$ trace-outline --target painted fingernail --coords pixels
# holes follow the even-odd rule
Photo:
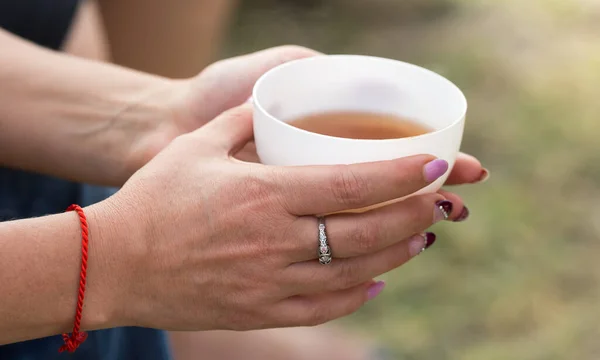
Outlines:
[[[381,281],[379,281],[369,287],[367,291],[368,296],[368,300],[371,300],[378,296],[383,290],[385,286],[385,282]]]
[[[429,183],[433,182],[443,175],[448,171],[449,166],[447,161],[442,159],[436,159],[426,164],[423,169],[424,176],[425,180]]]
[[[417,234],[412,237],[409,241],[409,253],[411,257],[414,257],[418,255],[426,249],[427,243],[427,239],[426,234]]]
[[[436,239],[436,235],[434,233],[429,232],[421,234],[414,236],[412,241],[410,245],[410,253],[413,257],[418,255],[430,247],[435,243]]]
[[[453,208],[453,204],[450,201],[446,200],[442,200],[444,201],[439,201],[435,204],[434,211],[434,223],[436,223],[443,220],[448,220],[448,219],[452,212]]]
[[[424,236],[426,240],[425,250],[431,247],[435,242],[437,237],[436,236],[434,233],[428,232],[427,234],[426,232]]]
[[[463,209],[460,214],[457,218],[452,221],[457,222],[462,222],[467,220],[470,214],[470,213],[469,209],[465,206],[464,205]]]
[[[490,171],[484,168],[481,171],[481,173],[479,179],[473,182],[473,184],[478,184],[483,183],[489,180],[490,176]]]

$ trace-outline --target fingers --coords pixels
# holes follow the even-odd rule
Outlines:
[[[238,98],[242,101],[246,100],[250,94],[250,91],[258,79],[266,72],[273,68],[290,61],[316,56],[322,54],[314,50],[299,46],[289,45],[285,45],[272,48],[233,58],[223,61],[228,62],[227,75],[232,76],[239,80],[236,85],[235,91],[241,94]]]
[[[289,265],[282,274],[284,278],[283,283],[288,284],[289,290],[304,294],[316,294],[324,292],[335,291],[352,287],[388,272],[404,264],[419,254],[425,248],[434,242],[434,234],[418,234],[384,249],[374,253],[351,258],[342,259],[334,257],[333,261],[328,265],[324,266],[317,261],[310,261]]]
[[[219,103],[219,109],[225,109],[240,105],[250,97],[254,84],[267,71],[277,66],[293,60],[320,55],[320,53],[304,47],[287,45],[261,51],[220,61],[208,67],[199,77],[202,83],[201,92],[205,91],[204,98],[210,99],[215,96],[210,93],[218,91],[220,100],[224,98],[224,102]],[[211,118],[217,115],[211,107],[199,109],[204,116]]]
[[[369,300],[377,296],[383,289],[385,284],[382,282],[369,281],[348,289],[316,295],[308,296],[298,296],[287,299],[275,306],[274,313],[274,317],[287,326],[314,326],[322,324],[353,313],[359,309]]]
[[[223,155],[227,155],[234,154],[246,145],[253,137],[253,125],[252,118],[253,116],[252,105],[248,104],[231,109],[223,113],[203,127],[198,129],[191,133],[191,136],[201,137],[204,141],[216,145]]]
[[[461,222],[466,220],[469,216],[469,212],[468,208],[464,204],[462,198],[455,194],[444,190],[441,190],[437,192],[440,194],[453,204],[451,213],[448,220],[455,222]]]
[[[285,194],[284,202],[290,214],[301,215],[324,214],[367,207],[409,195],[431,183],[444,174],[448,168],[448,163],[429,155],[420,155],[393,160],[349,165],[323,166],[308,166],[288,168],[282,172]]]
[[[345,258],[368,254],[381,250],[426,229],[436,222],[444,220],[444,214],[438,205],[445,199],[438,193],[411,197],[403,201],[360,214],[339,214],[326,217],[326,232],[329,244],[335,258]],[[292,261],[298,262],[316,259],[318,234],[317,219],[313,216],[305,216],[298,219],[292,226],[290,234],[294,234],[294,239],[288,239],[296,244]]]
[[[488,170],[483,168],[479,160],[472,156],[464,153],[459,153],[455,164],[446,182],[447,185],[453,185],[477,183],[485,181],[489,176]]]

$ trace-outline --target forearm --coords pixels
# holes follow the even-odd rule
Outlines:
[[[81,234],[78,216],[73,212],[20,221],[0,222],[0,341],[0,345],[30,339],[68,332],[72,329],[76,305],[79,282],[79,271],[81,267]],[[99,227],[99,213],[93,208],[87,208],[86,212],[89,224],[90,238],[88,253],[88,261],[87,282],[82,322],[83,329],[93,329],[117,326],[111,320],[116,318],[117,291],[121,277],[116,275],[121,263],[118,259],[119,253],[119,244],[113,241],[116,233],[109,233]]]
[[[0,30],[0,165],[34,171],[74,180],[99,184],[121,185],[134,170],[130,164],[132,149],[143,134],[158,126],[162,117],[169,116],[164,98],[157,98],[153,103],[143,100],[152,94],[163,90],[171,84],[170,80],[111,65],[86,60],[43,49]]]

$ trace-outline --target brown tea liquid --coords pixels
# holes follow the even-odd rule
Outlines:
[[[394,115],[365,112],[356,112],[348,111],[346,112],[328,112],[312,114],[292,120],[289,124],[298,128],[319,134],[337,137],[355,139],[367,139],[374,140],[403,138],[416,136],[428,133],[434,130],[418,122]]]

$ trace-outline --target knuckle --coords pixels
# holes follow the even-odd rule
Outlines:
[[[230,194],[238,197],[238,199],[243,199],[246,203],[258,205],[263,211],[265,205],[272,205],[277,202],[280,191],[279,186],[273,180],[269,173],[249,169],[245,176],[240,178],[240,185],[239,189],[243,189],[243,192],[236,194]]]
[[[359,267],[356,263],[348,260],[344,261],[338,260],[338,262],[342,262],[338,266],[338,270],[337,283],[339,286],[336,290],[346,289],[354,286],[360,282],[360,278],[361,274]]]
[[[317,235],[315,230],[315,237],[307,236],[307,229],[310,229],[311,233],[316,227],[314,217],[306,216],[301,218],[291,219],[292,223],[283,234],[282,242],[288,251],[292,259],[300,259],[307,260],[312,259],[317,256],[317,246],[318,242],[316,239]],[[316,273],[313,279],[318,279],[319,277]]]
[[[261,200],[265,199],[269,197],[271,193],[269,186],[269,184],[259,177],[253,176],[246,176],[243,180],[244,190],[245,194],[244,196],[250,199],[255,200]]]
[[[358,253],[359,254],[367,254],[377,249],[377,246],[379,242],[380,230],[379,226],[373,221],[365,221],[358,224],[351,230],[349,234],[350,242]]]
[[[276,194],[276,198],[279,206],[288,211],[294,207],[293,205],[297,200],[303,199],[302,192],[296,190],[302,188],[303,184],[300,180],[294,177],[290,176],[288,172],[280,168],[273,167],[266,170],[271,183],[270,183]]]
[[[365,203],[368,194],[369,194],[371,186],[367,180],[356,172],[346,165],[342,165],[340,171],[336,171],[336,175],[334,175],[331,186],[332,186],[332,193],[338,203],[345,206],[360,206]]]
[[[230,188],[221,189],[222,194],[221,198],[227,198],[231,202],[243,203],[243,207],[238,209],[238,220],[255,229],[255,225],[258,221],[274,220],[270,218],[277,212],[274,199],[275,195],[274,190],[270,183],[266,180],[259,176],[248,175],[239,180],[239,186],[235,187],[244,191],[236,195],[236,193],[232,194]],[[268,221],[269,224],[275,224],[271,221]]]

